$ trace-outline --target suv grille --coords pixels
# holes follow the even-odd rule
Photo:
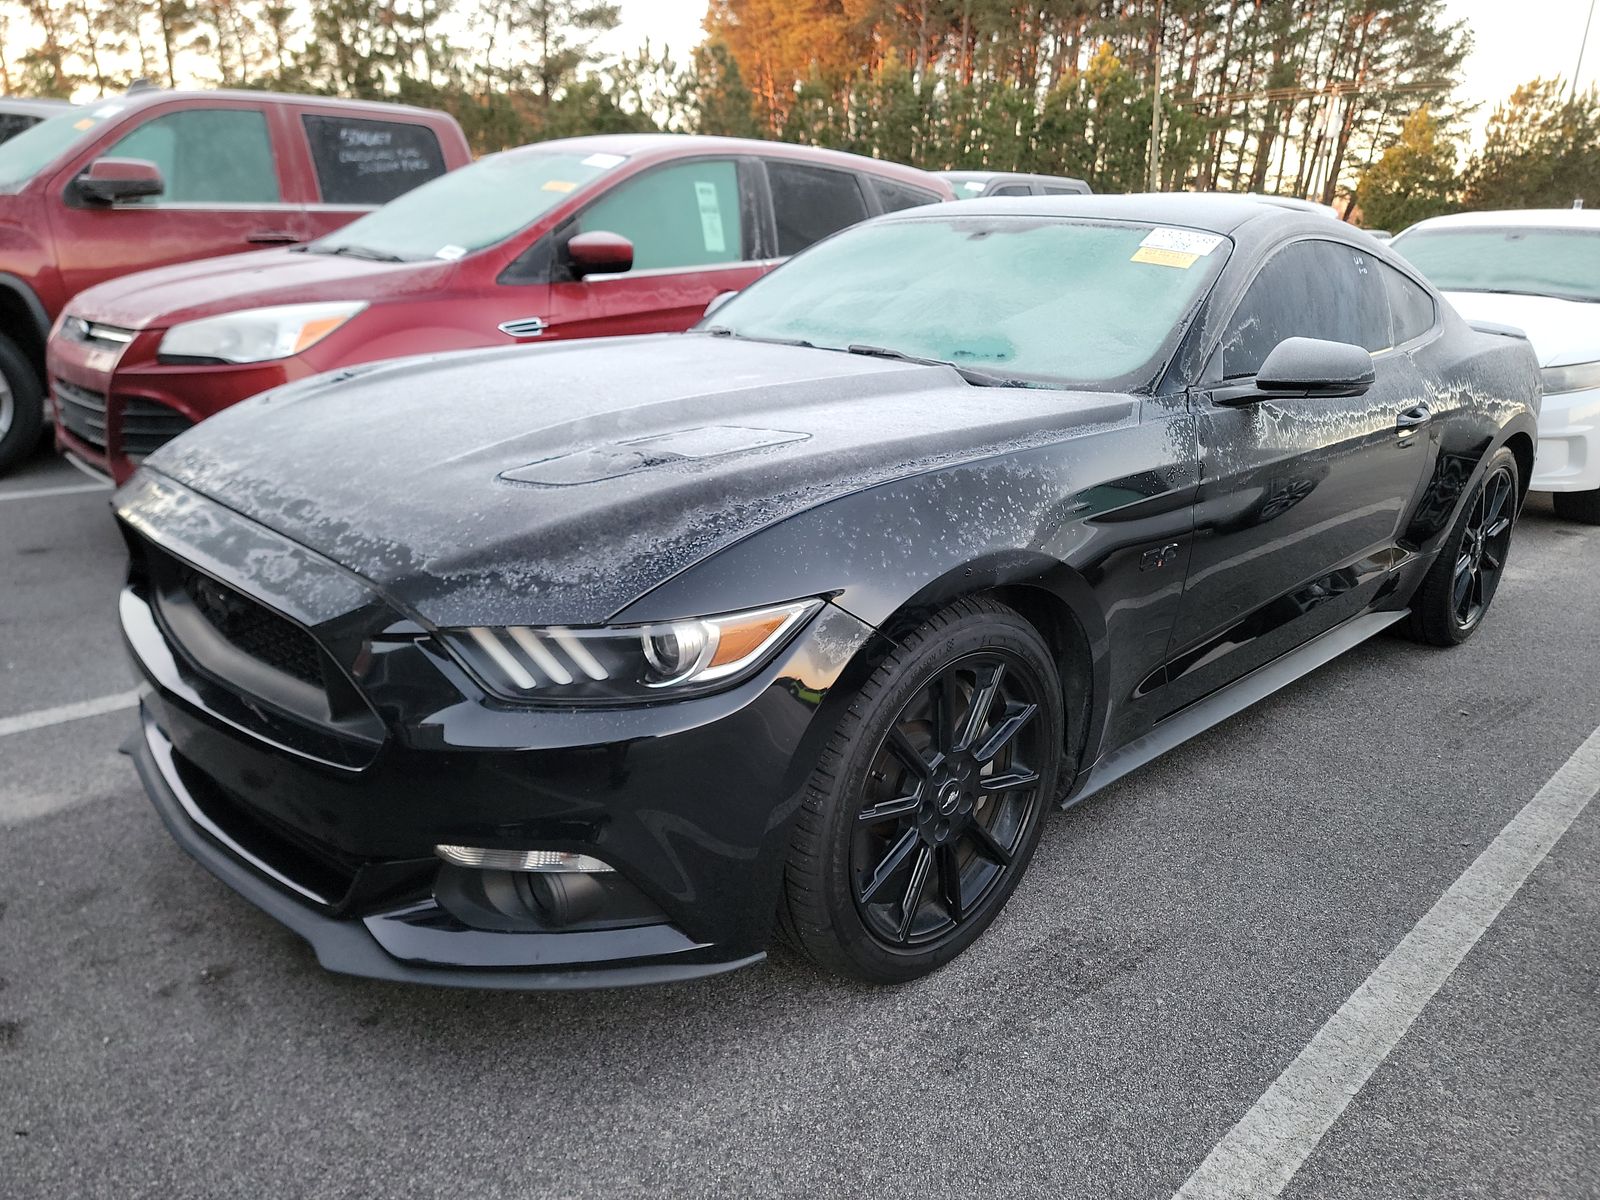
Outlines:
[[[182,586],[185,593],[211,625],[229,642],[243,652],[277,670],[320,688],[325,684],[320,650],[312,637],[295,625],[244,595],[211,578],[192,571],[183,571]]]
[[[193,425],[188,419],[159,402],[140,398],[127,398],[117,402],[121,420],[120,450],[127,455],[146,456]],[[107,399],[105,394],[55,379],[52,384],[63,424],[74,437],[102,453],[107,451]]]

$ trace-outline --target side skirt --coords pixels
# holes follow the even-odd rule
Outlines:
[[[1084,785],[1061,802],[1063,808],[1076,804],[1129,773],[1304,676],[1409,615],[1409,609],[1361,614],[1326,632],[1161,721],[1147,733],[1100,759],[1089,771]]]

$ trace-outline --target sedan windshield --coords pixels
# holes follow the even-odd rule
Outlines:
[[[0,189],[14,189],[25,183],[43,168],[57,159],[70,147],[92,135],[108,118],[123,110],[122,106],[112,103],[90,111],[75,109],[38,123],[0,144]]]
[[[1600,230],[1526,227],[1463,227],[1420,230],[1397,237],[1391,244],[1441,290],[1524,294],[1600,303]]]
[[[1226,257],[1227,240],[1218,235],[1139,224],[1013,216],[939,216],[865,224],[812,248],[715,310],[703,328],[751,338],[801,342],[823,348],[937,360],[1007,383],[1123,389],[1152,381]]]
[[[621,162],[623,156],[603,153],[581,154],[534,151],[514,151],[488,157],[462,169],[446,173],[308,246],[310,252],[413,261],[434,258],[450,260],[497,243],[523,228]]]

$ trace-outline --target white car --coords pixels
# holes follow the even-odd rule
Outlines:
[[[1412,226],[1394,239],[1391,245],[1435,284],[1466,319],[1514,326],[1526,333],[1541,362],[1544,393],[1531,489],[1551,492],[1558,517],[1600,525],[1600,210],[1529,210],[1468,213],[1429,219]]]

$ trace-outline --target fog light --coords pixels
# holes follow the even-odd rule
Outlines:
[[[614,871],[613,867],[599,859],[585,854],[547,850],[503,850],[441,844],[434,847],[435,853],[448,863],[476,869],[527,872],[609,873]]]

